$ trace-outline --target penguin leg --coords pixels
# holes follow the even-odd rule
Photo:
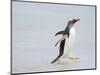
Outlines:
[[[72,60],[77,60],[81,58],[73,56],[72,56],[70,56],[68,57],[66,58]]]
[[[61,64],[60,65],[62,64],[63,66],[64,62],[60,60],[58,60],[57,64]]]

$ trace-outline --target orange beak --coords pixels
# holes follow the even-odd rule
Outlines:
[[[76,22],[80,21],[80,19],[76,19]]]

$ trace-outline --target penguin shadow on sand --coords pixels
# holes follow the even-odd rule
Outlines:
[[[80,21],[80,19],[72,19],[68,21],[67,27],[63,30],[56,33],[55,36],[60,35],[62,36],[61,39],[60,38],[56,44],[55,43],[55,48],[59,42],[60,43],[59,46],[59,55],[50,63],[52,64],[59,65],[57,64],[61,65],[65,65],[66,63],[66,66],[70,66],[70,67],[74,65],[75,63],[76,62],[81,58],[74,56],[71,55],[72,48],[75,40],[75,37],[76,33],[74,25],[78,25],[76,23]]]

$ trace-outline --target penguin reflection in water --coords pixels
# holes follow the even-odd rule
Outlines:
[[[56,45],[60,42],[59,54],[56,59],[55,59],[50,63],[52,64],[56,62],[56,61],[60,62],[64,59],[75,60],[79,59],[79,57],[70,56],[70,54],[75,38],[75,34],[76,34],[74,26],[74,24],[80,20],[81,19],[71,19],[73,20],[69,20],[68,23],[68,24],[64,31],[60,31],[54,35],[56,36],[60,34],[62,34],[62,35],[61,39],[57,42],[55,46],[58,46]]]

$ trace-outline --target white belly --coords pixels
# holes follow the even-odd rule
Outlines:
[[[66,39],[64,48],[64,52],[63,57],[65,57],[69,56],[74,44],[75,38],[76,32],[75,34],[75,29],[73,28],[71,28],[69,38],[67,36]]]

